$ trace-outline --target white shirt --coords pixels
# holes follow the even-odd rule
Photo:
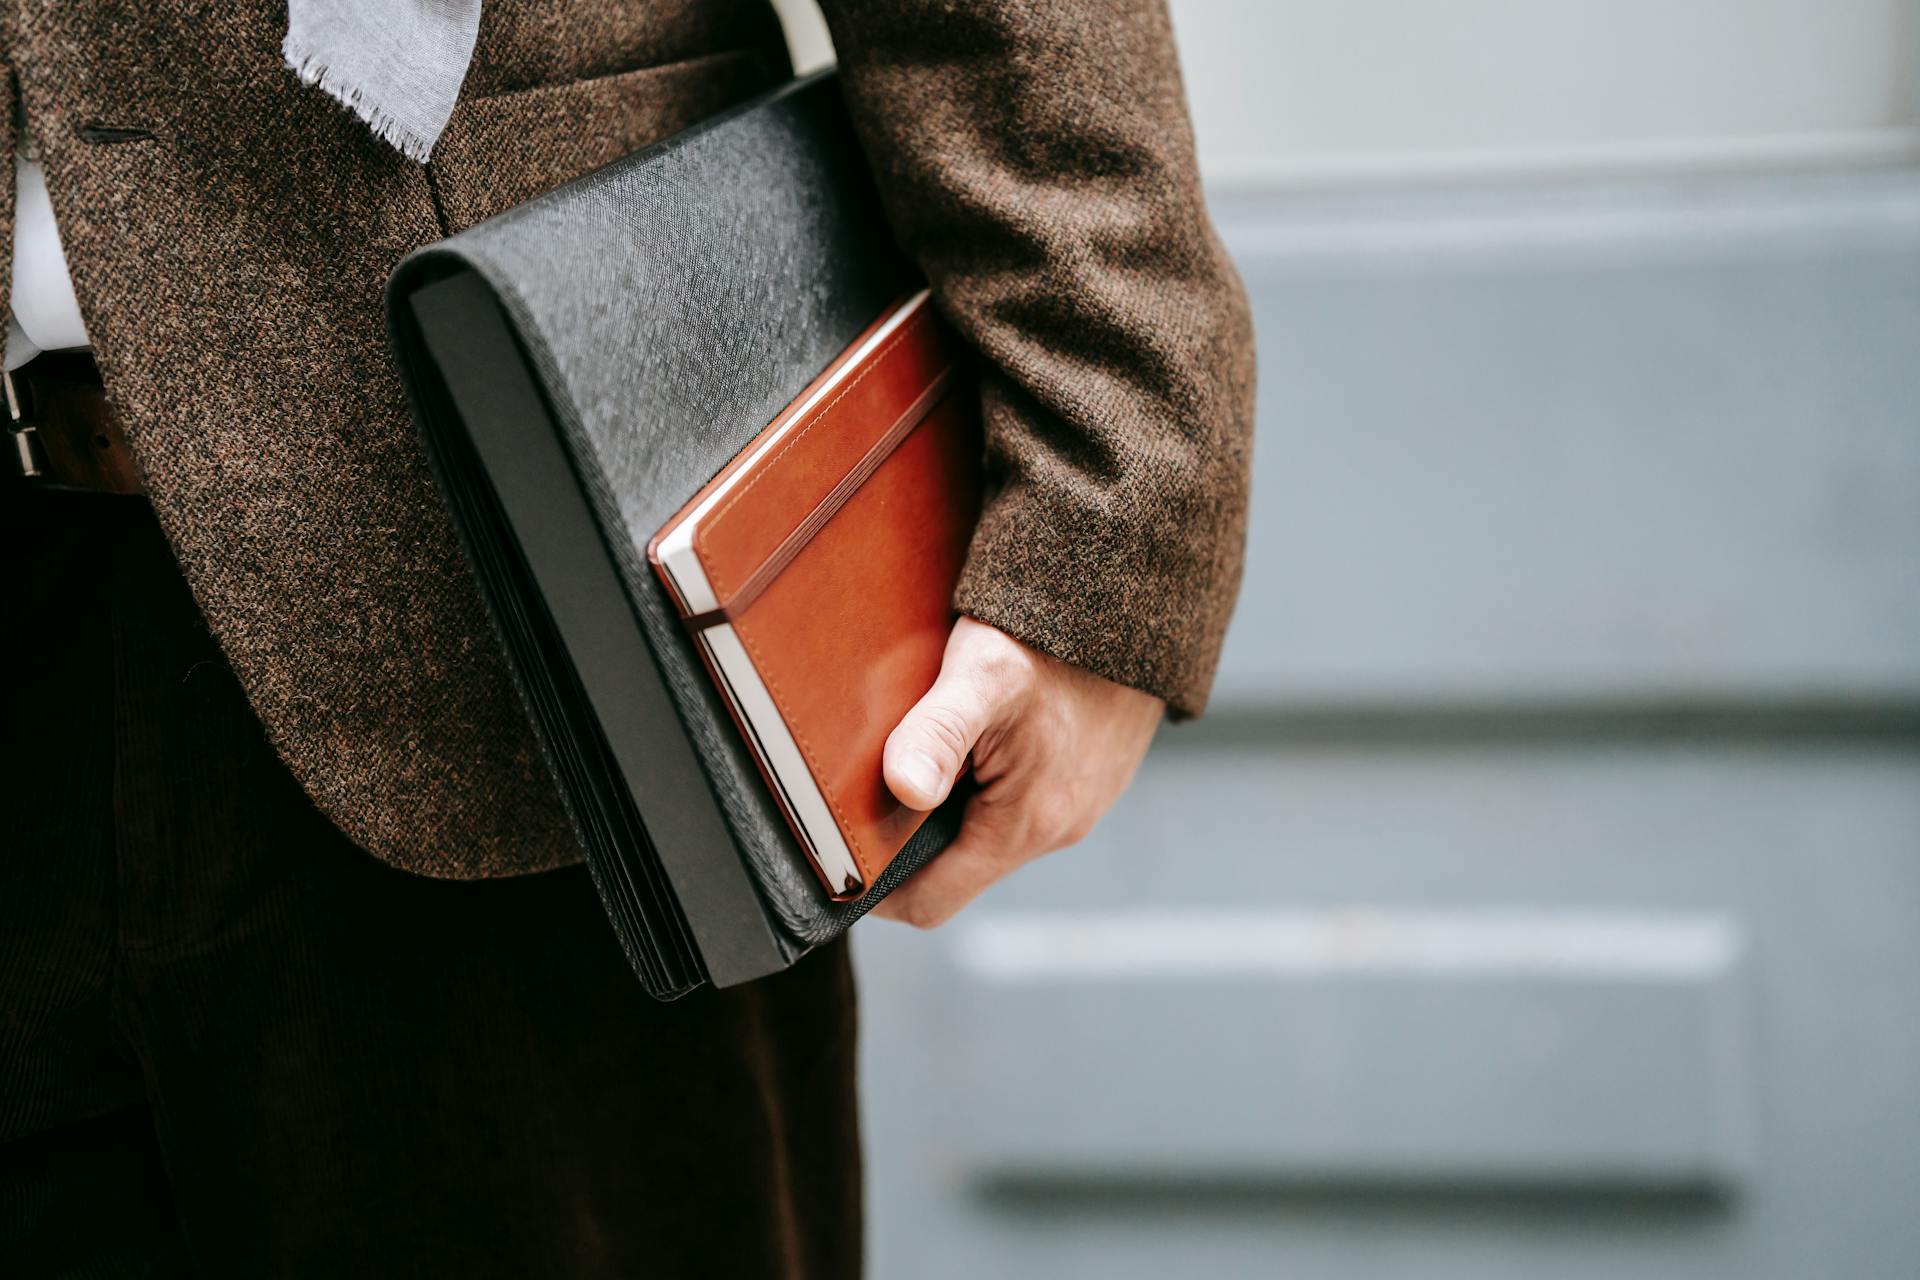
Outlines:
[[[20,155],[16,159],[16,196],[12,264],[11,312],[6,338],[4,362],[8,371],[20,367],[41,351],[88,347],[89,341],[75,294],[40,163]]]

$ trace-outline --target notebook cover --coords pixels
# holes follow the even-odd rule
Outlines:
[[[507,625],[499,628],[514,677],[604,893],[658,857],[697,936],[706,881],[685,875],[672,856],[735,858],[787,962],[831,939],[953,838],[963,802],[958,796],[913,835],[873,891],[854,904],[833,903],[815,877],[644,553],[650,536],[735,456],[890,304],[920,283],[894,247],[832,75],[806,77],[408,257],[388,285],[388,317],[405,381],[443,491],[496,496],[508,508],[513,477],[490,477],[484,465],[446,466],[465,427],[442,382],[478,374],[440,368],[419,335],[413,295],[438,282],[470,276],[497,309],[545,412],[524,417],[524,431],[552,433],[575,481],[556,501],[582,510],[620,598],[600,613],[621,616],[651,657],[679,730],[651,724],[663,759],[688,761],[705,785],[666,788],[640,758],[616,752],[598,775],[559,767],[566,759],[608,759],[587,741],[595,731],[613,741],[633,727],[601,719],[622,702],[618,664],[594,664],[564,641],[543,650]],[[529,562],[526,573],[481,582],[494,621],[535,616],[577,587],[570,574]],[[487,501],[449,502],[463,542],[478,564]],[[690,848],[657,832],[711,825],[727,834],[728,849]],[[631,797],[658,853],[604,816]],[[608,903],[631,956],[671,922],[624,923]],[[501,520],[521,536],[548,520],[547,508],[522,501]],[[531,715],[541,703],[558,700],[560,714]]]
[[[926,817],[894,800],[882,777],[882,752],[891,729],[936,679],[953,617],[951,602],[980,506],[981,442],[976,399],[966,378],[962,351],[922,295],[905,304],[911,313],[818,404],[784,413],[715,481],[732,480],[727,496],[700,520],[691,545],[719,601],[718,609],[691,619],[696,627],[730,622],[787,725],[868,886],[875,884]],[[706,500],[710,485],[659,531],[648,550],[657,570],[657,544]],[[756,457],[760,439],[777,434],[778,446]]]

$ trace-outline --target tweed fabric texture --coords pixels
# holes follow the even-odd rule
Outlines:
[[[577,851],[435,491],[388,352],[380,300],[387,272],[407,252],[456,228],[436,210],[435,172],[405,160],[319,91],[300,84],[278,60],[283,7],[268,0],[225,6],[217,22],[188,6],[75,2],[20,6],[7,39],[103,374],[146,475],[156,511],[200,604],[280,753],[323,810],[362,846],[409,871],[466,878],[532,871],[576,860]],[[490,4],[466,90],[471,103],[507,113],[524,94],[600,102],[620,95],[617,72],[747,48],[783,69],[777,29],[759,4],[691,4],[551,5]],[[528,157],[497,172],[459,164],[448,174],[454,204],[477,213],[494,181],[520,195],[677,130],[690,116],[671,99],[649,111],[594,112],[592,146]],[[107,145],[88,141],[92,125],[141,130],[148,136]],[[441,144],[459,153],[463,124],[458,111]]]
[[[211,16],[195,6],[15,0],[1,40],[41,151],[96,355],[193,593],[281,756],[329,818],[374,854],[417,873],[465,878],[531,872],[577,855],[427,471],[385,344],[379,292],[390,267],[413,248],[676,129],[787,72],[776,19],[763,0],[489,0],[461,100],[430,167],[412,165],[281,64],[276,0],[241,0]],[[1000,0],[828,0],[850,100],[900,239],[931,276],[944,311],[990,363],[984,399],[994,488],[958,603],[1062,659],[1161,695],[1183,714],[1201,709],[1237,581],[1245,502],[1252,366],[1244,300],[1202,210],[1168,25],[1158,0],[1083,6]]]
[[[831,0],[825,5],[851,105],[900,244],[928,273],[943,313],[986,356],[982,401],[992,496],[986,505],[957,594],[958,607],[1052,655],[1166,699],[1176,717],[1202,711],[1239,584],[1248,498],[1253,396],[1252,325],[1243,289],[1204,211],[1171,28],[1161,0],[945,2],[941,0]]]

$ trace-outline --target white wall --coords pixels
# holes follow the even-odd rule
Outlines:
[[[1171,0],[1205,170],[1216,187],[1588,171],[1903,162],[1920,153],[1920,0]],[[776,0],[801,71],[826,64],[833,54],[814,0]]]
[[[1172,0],[1204,166],[1213,182],[1238,183],[1670,163],[1676,165],[1897,158],[1911,153],[1920,91],[1916,89],[1917,0]]]

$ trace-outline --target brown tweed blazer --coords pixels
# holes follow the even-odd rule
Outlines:
[[[396,866],[464,879],[539,870],[577,856],[426,469],[385,344],[379,292],[390,267],[410,250],[674,131],[788,74],[780,28],[764,0],[487,0],[478,50],[453,119],[428,167],[409,163],[281,65],[284,0],[0,0],[0,64],[41,157],[97,358],[189,584],[281,755],[321,808],[359,843]],[[901,240],[928,272],[944,311],[989,362],[983,397],[993,490],[957,600],[959,607],[1058,657],[1162,696],[1181,714],[1202,708],[1239,577],[1247,492],[1253,362],[1245,298],[1203,212],[1168,22],[1159,0],[826,0],[849,99]],[[10,243],[11,183],[0,216]]]

